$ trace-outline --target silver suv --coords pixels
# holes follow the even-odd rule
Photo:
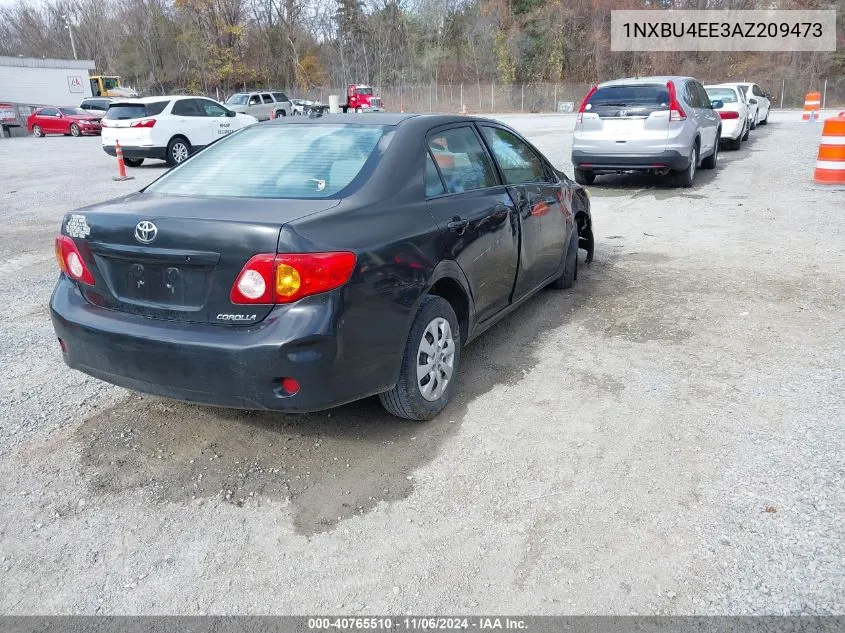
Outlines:
[[[722,107],[719,101],[711,102],[704,88],[696,79],[688,77],[647,77],[615,80],[597,85],[587,94],[577,116],[573,140],[572,159],[576,181],[583,185],[592,184],[597,174],[643,171],[660,175],[673,174],[676,185],[688,187],[692,185],[698,165],[705,169],[715,169],[718,155],[722,120],[714,108]]]

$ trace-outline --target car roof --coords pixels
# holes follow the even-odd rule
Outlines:
[[[636,84],[654,84],[658,83],[665,84],[671,81],[694,80],[694,77],[680,76],[651,76],[647,77],[639,77],[625,78],[612,80],[598,84],[597,88]]]
[[[712,88],[721,88],[730,89],[736,91],[738,86],[735,84],[726,84],[710,84],[704,85],[705,89]]]
[[[490,122],[503,124],[497,121],[483,117],[443,114],[428,114],[376,112],[361,114],[327,114],[316,117],[282,117],[263,122],[258,125],[286,125],[319,124],[370,125],[396,126],[412,120],[415,123],[429,127],[462,122]]]
[[[174,101],[186,99],[201,98],[208,98],[201,95],[163,95],[159,96],[153,96],[147,97],[118,99],[120,105],[143,104],[158,102],[165,100],[172,100]]]

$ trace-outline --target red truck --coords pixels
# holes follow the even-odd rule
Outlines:
[[[358,113],[365,112],[379,112],[384,111],[384,106],[380,97],[376,95],[376,92],[373,87],[361,84],[350,84],[347,86],[346,103],[340,106],[344,114],[350,110]]]

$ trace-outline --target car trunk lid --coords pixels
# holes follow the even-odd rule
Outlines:
[[[579,145],[600,154],[656,154],[666,150],[670,126],[669,94],[666,84],[635,84],[603,87],[592,93],[583,112],[579,114],[580,121],[576,127]]]
[[[86,299],[97,306],[157,319],[231,325],[249,325],[261,321],[271,310],[271,305],[235,305],[229,300],[232,286],[247,261],[257,253],[275,253],[281,228],[288,221],[335,206],[338,200],[277,200],[181,198],[151,194],[136,194],[127,198],[68,214],[62,232],[74,239],[95,280],[95,286],[79,285]]]

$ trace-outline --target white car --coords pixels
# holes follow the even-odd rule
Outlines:
[[[728,85],[736,87],[740,90],[748,106],[751,118],[751,124],[750,129],[753,130],[759,125],[763,125],[767,124],[769,114],[771,106],[771,96],[763,92],[759,85],[749,82],[731,82],[720,85]]]
[[[710,100],[723,103],[720,107],[714,108],[721,118],[721,140],[724,145],[735,150],[740,149],[743,140],[747,140],[750,129],[750,116],[748,107],[739,88],[731,85],[709,85],[704,87]]]
[[[134,99],[114,100],[102,120],[102,143],[104,151],[111,156],[116,155],[115,142],[119,141],[126,166],[138,167],[148,158],[165,160],[171,166],[181,163],[194,153],[221,137],[257,122],[256,118],[229,110],[214,100],[202,97],[184,96],[165,96]]]

